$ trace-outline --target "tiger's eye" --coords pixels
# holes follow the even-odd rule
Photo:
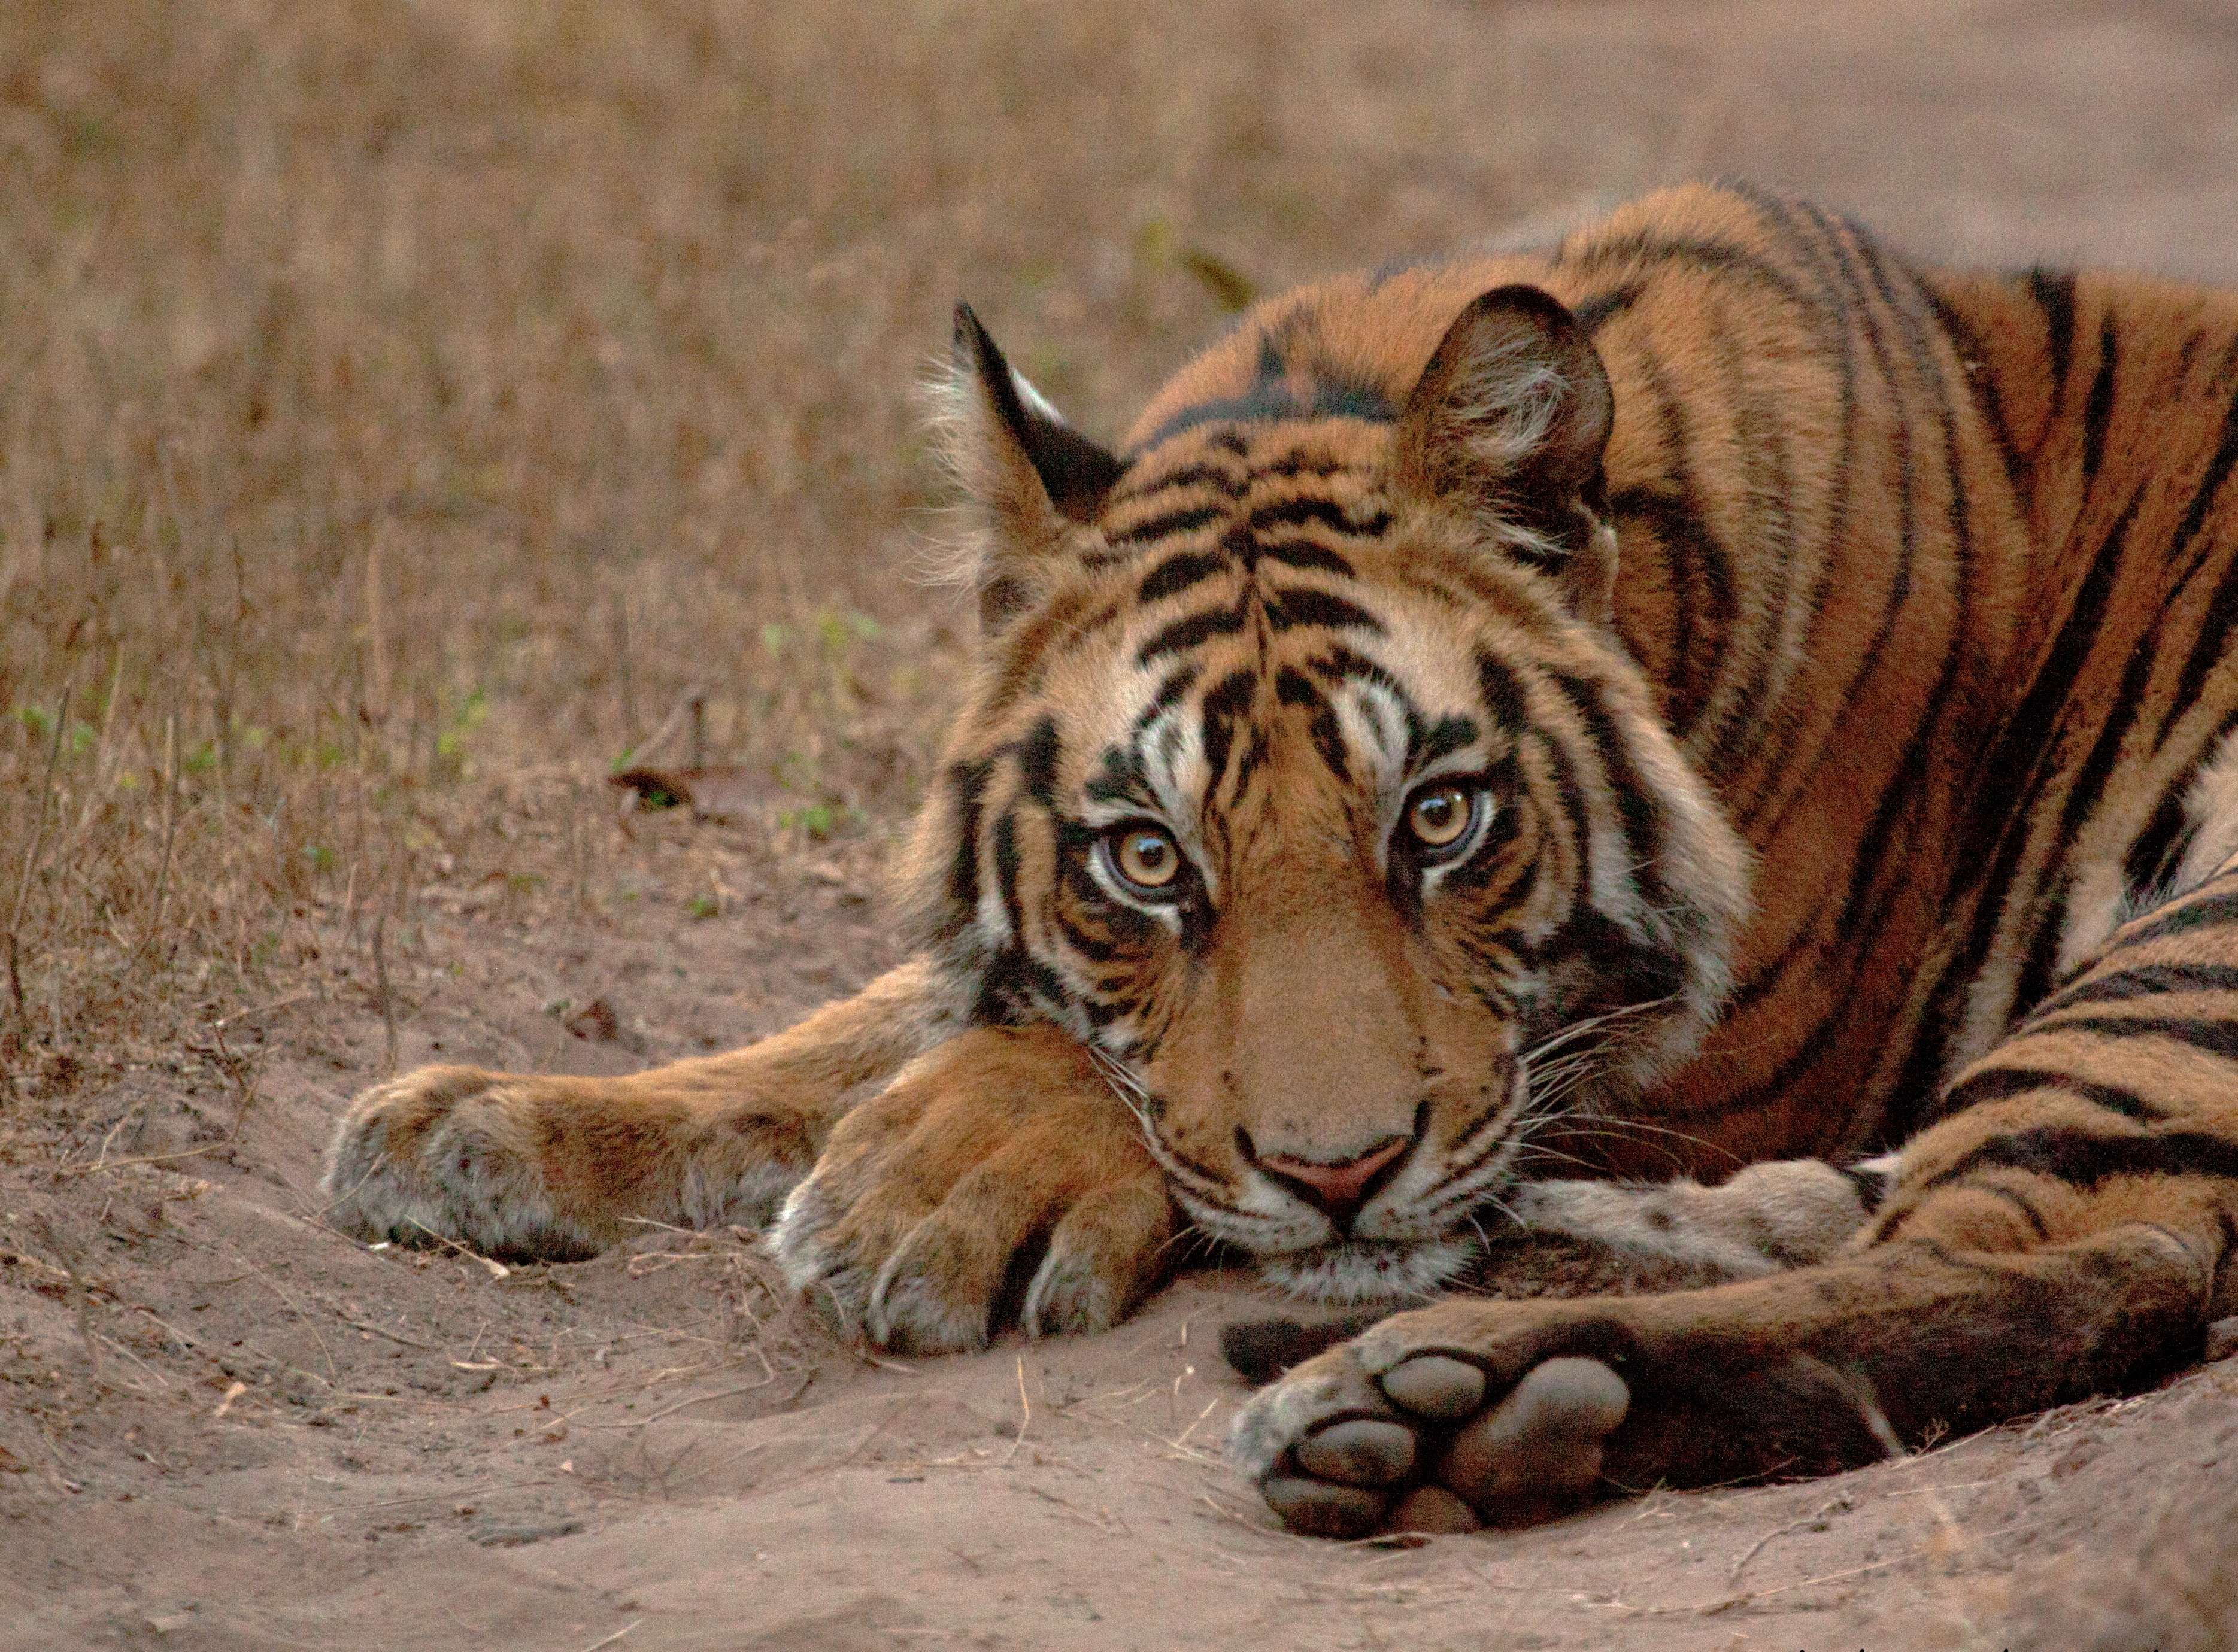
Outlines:
[[[1472,820],[1473,796],[1470,789],[1456,785],[1433,788],[1418,795],[1409,805],[1406,819],[1408,830],[1419,844],[1435,849],[1453,845],[1467,832]]]
[[[1145,827],[1133,827],[1118,833],[1113,840],[1112,862],[1122,880],[1142,889],[1161,889],[1171,885],[1178,875],[1181,863],[1180,851],[1169,836],[1162,831]]]

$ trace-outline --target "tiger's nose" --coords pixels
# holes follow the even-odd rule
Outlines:
[[[1354,1158],[1335,1162],[1317,1162],[1287,1154],[1259,1160],[1260,1168],[1324,1213],[1341,1236],[1348,1235],[1351,1223],[1364,1206],[1395,1175],[1414,1141],[1413,1136],[1394,1136]]]

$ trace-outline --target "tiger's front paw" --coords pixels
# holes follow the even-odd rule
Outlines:
[[[459,1067],[433,1067],[404,1074],[360,1094],[343,1118],[329,1151],[322,1189],[330,1198],[328,1218],[339,1229],[366,1239],[416,1244],[448,1239],[485,1254],[566,1259],[592,1253],[610,1239],[563,1214],[538,1149],[531,1094],[540,1080]]]
[[[1307,1534],[1350,1538],[1383,1530],[1458,1531],[1533,1523],[1570,1512],[1594,1497],[1602,1471],[1604,1444],[1626,1417],[1631,1391],[1608,1364],[1593,1358],[1559,1354],[1529,1364],[1513,1381],[1453,1347],[1475,1339],[1440,1335],[1457,1316],[1490,1312],[1489,1305],[1453,1305],[1388,1319],[1361,1338],[1314,1357],[1254,1397],[1238,1417],[1230,1437],[1229,1453],[1290,1527]]]
[[[978,1349],[1012,1312],[1030,1335],[1102,1331],[1120,1320],[1158,1281],[1175,1223],[1172,1206],[1135,1119],[1074,1041],[1052,1028],[975,1028],[909,1067],[886,1091],[843,1120],[813,1173],[789,1197],[771,1241],[791,1283],[833,1318],[844,1332],[897,1352],[928,1354]]]
[[[582,1259],[644,1231],[646,1223],[695,1228],[764,1223],[808,1165],[807,1130],[800,1119],[757,1098],[750,1084],[708,1061],[610,1078],[520,1075],[463,1067],[424,1067],[366,1091],[348,1108],[329,1150],[323,1186],[333,1225],[365,1239],[408,1243],[454,1242],[489,1256],[559,1261]]]

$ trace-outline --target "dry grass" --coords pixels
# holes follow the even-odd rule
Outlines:
[[[889,828],[915,800],[963,638],[960,610],[911,585],[914,519],[934,488],[910,390],[960,294],[979,304],[1043,387],[1105,433],[1220,315],[1223,269],[1265,284],[1494,221],[1520,197],[1467,114],[1487,101],[1436,97],[1464,71],[1496,86],[1500,63],[1482,19],[1425,10],[1368,53],[1330,65],[1328,43],[1254,10],[981,3],[716,4],[679,0],[34,3],[0,12],[0,1059],[17,1092],[331,972],[345,954],[361,983],[376,926],[396,945],[430,877],[501,877],[526,902],[565,894],[594,908],[616,843],[601,777],[692,688],[706,693],[709,751],[769,775],[772,832]],[[1341,110],[1312,93],[1331,74],[1359,92]]]

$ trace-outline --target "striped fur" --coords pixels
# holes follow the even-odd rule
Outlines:
[[[1484,1375],[1491,1404],[1543,1361],[1586,1355],[1624,1372],[1634,1412],[1605,1443],[1633,1481],[1730,1477],[1879,1450],[1857,1376],[1901,1431],[1994,1417],[2181,1364],[2221,1299],[2238,1195],[2238,296],[2134,278],[1923,270],[1811,205],[1738,187],[1688,187],[1643,201],[1560,241],[1346,276],[1262,302],[1158,393],[1116,452],[1068,429],[963,313],[948,424],[981,526],[970,556],[986,636],[904,874],[920,972],[827,1035],[900,1076],[872,1102],[798,1081],[780,1107],[754,1049],[718,1060],[678,1118],[713,1130],[727,1081],[803,1141],[774,1242],[792,1278],[854,1329],[920,1351],[983,1341],[1022,1277],[1030,1331],[1106,1325],[1156,1279],[1180,1219],[1308,1295],[1418,1298],[1476,1265],[1511,1219],[1621,1252],[1697,1289],[1573,1305],[1453,1302],[1394,1318],[1269,1389],[1246,1417],[1237,1455],[1302,1527],[1366,1530],[1420,1472],[1347,1482],[1309,1442],[1349,1419],[1442,1440],[1461,1415],[1410,1413],[1387,1383],[1432,1352]],[[467,1220],[460,1176],[381,1132],[433,1105],[405,1080],[345,1127],[346,1160],[424,1223]],[[1594,1378],[1549,1404],[1565,1428],[1608,1409]],[[526,1172],[504,1184],[522,1232],[544,1232]],[[547,1127],[548,1177],[579,1151]],[[1731,1396],[1761,1401],[1758,1438]]]

